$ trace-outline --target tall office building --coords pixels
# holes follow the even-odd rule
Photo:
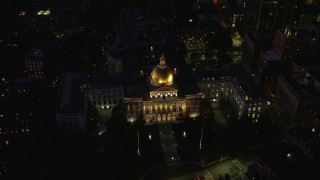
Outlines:
[[[244,5],[244,15],[245,23],[249,29],[254,30],[272,30],[283,27],[288,24],[294,24],[294,25],[298,24],[303,8],[304,0],[244,0],[243,7]]]
[[[305,0],[305,3],[308,5],[320,5],[320,0]]]
[[[26,71],[29,77],[29,78],[34,79],[40,80],[45,78],[44,71],[44,66],[45,58],[44,54],[42,50],[37,48],[33,48],[27,55],[24,61],[26,67]]]
[[[307,68],[310,72],[310,68],[307,66],[313,66],[317,64],[317,60],[320,55],[319,51],[320,45],[320,38],[318,33],[312,29],[302,28],[298,28],[295,26],[287,26],[283,29],[277,30],[277,31],[273,46],[273,51],[283,60],[284,64],[289,65],[293,62],[301,66]]]
[[[275,105],[277,116],[278,114],[279,119],[277,120],[280,126],[284,128],[289,128],[312,121],[314,112],[319,112],[318,104],[320,103],[320,91],[319,80],[317,76],[313,76],[309,73],[303,74],[297,74],[297,73],[290,76],[281,74],[278,77],[276,88],[274,105]]]
[[[314,22],[320,22],[320,0],[306,0],[305,4],[303,8],[303,12],[300,19],[299,25],[300,27],[304,27],[309,25]]]

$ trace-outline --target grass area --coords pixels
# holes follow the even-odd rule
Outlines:
[[[215,160],[219,157],[219,153],[216,149],[218,145],[211,142],[214,140],[214,132],[209,128],[204,126],[203,130],[203,134],[201,143],[202,145],[200,150],[200,142],[202,126],[202,121],[196,120],[187,119],[185,123],[173,125],[173,127],[178,145],[178,151],[181,161],[195,161],[205,163]],[[185,133],[186,136],[184,136],[184,131]]]
[[[162,154],[162,149],[160,143],[160,137],[157,125],[151,125],[147,126],[141,127],[143,128],[139,130],[140,134],[140,146],[141,152],[142,154],[154,152],[161,152]]]
[[[105,135],[106,142],[105,147],[105,154],[107,155],[111,162],[115,163],[120,164],[126,164],[125,166],[128,170],[134,176],[138,179],[151,168],[155,166],[163,163],[163,156],[162,149],[160,145],[160,138],[158,128],[158,126],[156,125],[145,126],[142,122],[129,123],[123,119],[122,120],[118,118],[119,119],[115,119],[108,124],[108,131]],[[139,149],[140,155],[138,155],[138,136],[139,138]],[[151,140],[149,139],[149,135],[151,135]]]
[[[140,147],[140,156],[137,156],[136,162],[134,167],[133,168],[138,177],[140,177],[146,173],[149,169],[160,164],[163,164],[164,162],[162,148],[160,142],[160,137],[158,127],[158,125],[150,125],[146,126],[142,125],[139,129]],[[150,136],[151,134],[151,139],[149,138]]]
[[[275,139],[279,136],[280,132],[277,127],[273,125],[267,116],[264,121],[254,124],[246,117],[239,119],[237,118],[231,105],[227,102],[223,102],[221,109],[225,115],[230,115],[226,119],[229,126],[222,126],[214,122],[214,117],[212,113],[206,114],[207,119],[202,119],[203,117],[196,118],[195,120],[191,119],[186,119],[185,123],[178,124],[174,124],[173,128],[178,145],[178,152],[182,161],[195,161],[205,163],[214,161],[227,156],[234,156],[248,149],[268,141]],[[200,150],[200,142],[202,126],[204,124],[202,143],[202,147]],[[202,114],[209,111],[204,108]],[[182,136],[185,131],[186,137]]]

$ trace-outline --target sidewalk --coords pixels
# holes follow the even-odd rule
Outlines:
[[[177,148],[176,149],[177,145],[174,135],[174,132],[172,128],[172,124],[170,123],[159,123],[159,128],[160,136],[163,152],[164,157],[164,161],[166,164],[175,162],[179,162],[180,159],[178,155]]]

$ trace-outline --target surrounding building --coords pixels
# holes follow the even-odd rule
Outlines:
[[[58,126],[64,129],[71,134],[75,134],[79,132],[86,132],[86,112],[85,105],[84,94],[80,88],[81,84],[81,79],[78,74],[74,73],[69,73],[65,75],[65,78],[61,86],[60,93],[57,104],[56,111],[55,115]]]
[[[228,17],[229,24],[232,26],[230,27],[235,27],[238,23],[242,21],[243,17],[243,8],[241,3],[231,0],[225,0],[226,10],[226,14],[228,15],[227,19]]]
[[[97,110],[110,110],[116,106],[118,105],[122,105],[124,100],[124,95],[123,80],[121,76],[91,76],[93,77],[88,77],[83,79],[83,83],[82,88],[84,88],[85,94],[85,101],[86,107],[89,105],[95,106]]]
[[[281,127],[286,128],[294,127],[300,124],[308,123],[312,118],[313,112],[319,111],[318,106],[320,102],[320,93],[319,82],[313,77],[307,73],[305,74],[299,74],[285,75],[281,74],[279,75],[276,87],[274,107],[276,108],[279,117],[278,122]]]
[[[254,30],[273,30],[284,27],[286,25],[291,24],[295,25],[299,23],[300,18],[303,8],[304,0],[298,0],[294,1],[290,0],[244,0],[243,7],[244,5],[244,17],[245,23],[249,29]]]
[[[319,23],[320,19],[320,1],[318,0],[306,0],[303,8],[303,12],[300,19],[299,26],[300,27],[306,27],[310,25],[312,23],[318,21]]]
[[[118,58],[115,58],[109,55],[108,54],[107,60],[108,74],[111,75],[119,75],[123,70],[122,59]]]
[[[35,48],[33,48],[27,55],[24,61],[26,67],[26,71],[29,77],[30,78],[36,80],[43,80],[45,77],[44,67],[45,61],[45,57],[44,53],[41,49]]]
[[[292,62],[297,63],[304,61],[305,66],[312,66],[317,64],[315,59],[320,56],[319,50],[320,48],[320,40],[319,33],[313,29],[309,28],[298,28],[295,26],[290,25],[282,29],[277,30],[273,46],[273,51],[281,58],[283,62],[286,66],[291,65]]]
[[[296,127],[285,131],[285,138],[289,144],[290,144],[300,149],[300,150],[308,159],[314,166],[314,161],[319,157],[320,143],[319,128],[316,126],[307,126],[305,127],[299,126]]]
[[[262,33],[255,31],[249,31],[244,34],[244,40],[242,46],[242,62],[244,67],[247,72],[251,74],[255,74],[258,65],[260,53],[261,51],[268,50],[272,49],[272,41],[274,37],[273,33]]]
[[[197,72],[198,84],[205,98],[211,99],[215,102],[223,100],[227,100],[233,102],[234,106],[237,111],[237,115],[239,119],[246,114],[254,122],[258,122],[260,118],[264,113],[267,106],[267,100],[265,96],[257,85],[253,80],[251,76],[246,73],[242,68],[237,65],[230,65],[227,69],[206,71],[201,71]]]
[[[254,75],[255,80],[259,83],[266,93],[268,99],[272,98],[275,89],[278,76],[279,73],[281,69],[281,61],[280,57],[276,55],[273,51],[269,50],[267,51],[261,51],[260,54],[258,63],[257,68]]]
[[[99,111],[107,111],[111,112],[114,107],[118,105],[122,105],[124,100],[124,90],[122,85],[123,81],[120,76],[115,77],[113,76],[85,76],[84,74],[76,73],[68,73],[65,77],[64,81],[60,90],[60,94],[58,98],[56,113],[55,115],[58,126],[63,128],[67,130],[70,134],[75,134],[79,132],[86,132],[87,128],[87,109],[89,105],[95,108]]]
[[[278,143],[269,145],[259,152],[258,158],[254,164],[248,168],[247,175],[249,179],[261,179],[272,180],[276,179],[280,180],[293,179],[303,179],[308,176],[307,172],[308,166],[308,162],[306,157],[298,148],[286,143],[280,142]]]

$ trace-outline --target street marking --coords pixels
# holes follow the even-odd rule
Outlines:
[[[232,160],[233,163],[242,171],[244,171],[246,169],[245,166],[244,166],[237,160]]]
[[[200,171],[193,174],[197,177],[195,178],[199,177],[204,180],[214,180],[214,179],[208,170],[202,170],[204,171]]]

